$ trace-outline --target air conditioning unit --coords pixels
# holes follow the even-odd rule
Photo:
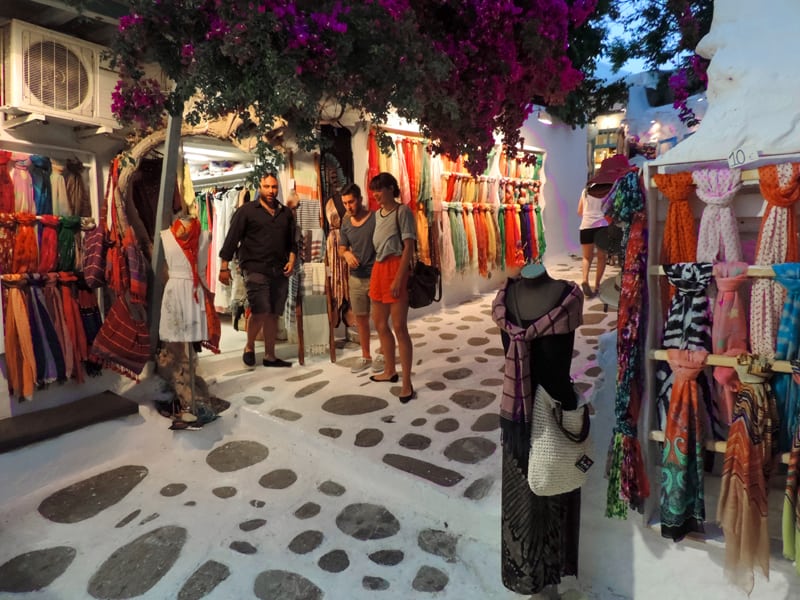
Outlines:
[[[0,110],[6,114],[6,118],[31,114],[42,114],[50,120],[75,126],[84,125],[120,128],[111,111],[111,95],[118,78],[115,72],[101,67],[101,57],[104,47],[17,20],[9,20],[0,30],[3,74],[0,101]]]

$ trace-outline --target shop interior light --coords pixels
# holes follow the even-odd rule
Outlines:
[[[537,120],[542,123],[548,125],[552,125],[552,119],[550,115],[544,110],[539,110],[537,114]]]

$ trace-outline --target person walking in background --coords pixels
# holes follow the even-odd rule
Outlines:
[[[288,292],[288,277],[293,273],[297,250],[296,224],[292,211],[278,201],[278,180],[276,174],[267,174],[260,180],[258,201],[245,203],[236,210],[219,254],[221,261],[219,279],[224,285],[230,285],[231,275],[228,263],[237,253],[244,278],[251,315],[247,328],[247,339],[242,358],[246,366],[255,366],[255,341],[260,330],[263,334],[265,349],[263,365],[267,367],[288,367],[292,364],[276,357],[275,350],[279,316],[283,314]]]
[[[581,194],[578,206],[578,214],[582,217],[579,234],[582,251],[582,290],[587,299],[593,297],[599,289],[605,269],[607,257],[606,252],[595,244],[597,233],[605,230],[609,224],[605,216],[604,205],[607,196],[611,189],[612,184],[590,182]],[[594,291],[589,284],[589,275],[595,252],[597,248],[597,261]]]
[[[346,211],[340,230],[338,253],[349,265],[349,299],[351,308],[355,316],[362,356],[351,369],[351,373],[357,373],[369,368],[372,364],[370,345],[370,299],[369,295],[370,278],[375,260],[375,248],[373,244],[373,236],[375,229],[375,215],[363,205],[361,191],[358,185],[350,182],[341,191],[341,199]]]
[[[376,255],[376,261],[371,275],[369,296],[372,301],[372,317],[381,342],[385,363],[384,371],[370,377],[373,382],[397,382],[398,378],[395,361],[395,346],[399,348],[400,361],[402,369],[402,383],[399,398],[402,403],[406,403],[416,396],[411,380],[412,355],[413,351],[407,324],[408,312],[408,299],[407,282],[416,238],[414,217],[407,207],[397,202],[400,192],[397,181],[391,173],[381,172],[370,180],[369,189],[380,208],[375,214],[375,227],[373,239]],[[389,321],[390,315],[392,323],[390,328]]]

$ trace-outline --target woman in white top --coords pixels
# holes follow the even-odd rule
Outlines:
[[[597,246],[597,262],[594,291],[589,285],[589,273],[594,257],[596,236],[599,231],[604,231],[609,225],[604,212],[607,196],[613,185],[609,183],[590,183],[581,194],[577,213],[582,217],[579,236],[582,249],[582,290],[587,298],[593,297],[599,288],[605,269],[607,256],[605,251]]]

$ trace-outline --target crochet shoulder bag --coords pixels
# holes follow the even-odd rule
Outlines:
[[[582,486],[585,482],[588,470],[594,462],[590,457],[591,450],[589,434],[590,424],[588,406],[584,405],[570,411],[563,410],[560,403],[551,398],[540,385],[536,393],[532,414],[531,446],[528,469],[528,482],[532,491],[538,496],[551,496],[570,492]]]

